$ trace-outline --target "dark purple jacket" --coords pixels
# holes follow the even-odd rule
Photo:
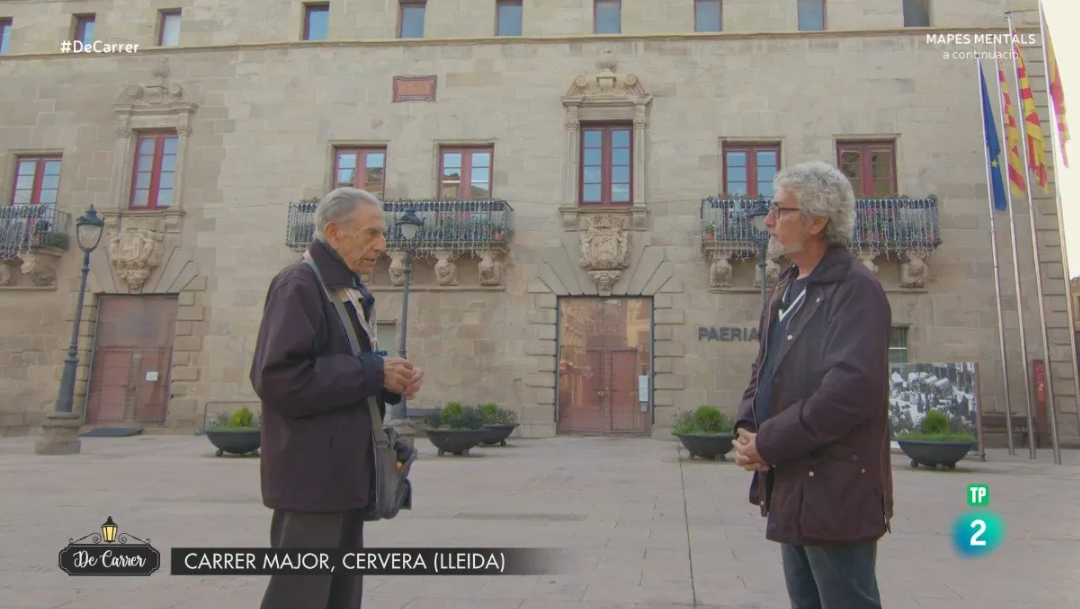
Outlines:
[[[892,312],[881,282],[855,257],[842,248],[830,248],[810,279],[802,306],[794,313],[783,336],[772,382],[770,412],[774,414],[757,428],[756,447],[763,460],[774,468],[754,475],[749,498],[767,517],[766,538],[781,543],[814,545],[863,542],[879,539],[888,529],[893,510],[888,390],[888,349]],[[759,328],[762,339],[749,384],[736,417],[736,428],[755,429],[754,400],[772,314],[763,315]],[[765,311],[774,312],[776,300],[799,271],[793,266],[783,273]]]
[[[355,356],[335,308],[320,285],[312,269],[302,260],[283,269],[271,282],[254,353],[250,377],[255,392],[262,401],[261,481],[264,504],[269,508],[305,512],[339,512],[362,508],[368,505],[373,464],[372,427],[368,410],[368,397],[377,396],[382,421],[386,403],[397,404],[401,396],[384,390],[383,358],[371,352],[371,344],[358,323],[353,305],[345,303],[364,353]],[[328,245],[316,241],[309,250],[330,290],[348,286],[359,280]]]

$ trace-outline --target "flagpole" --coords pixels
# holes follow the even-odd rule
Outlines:
[[[1068,319],[1070,350],[1075,393],[1077,401],[1077,411],[1078,434],[1080,434],[1080,366],[1077,361],[1077,349],[1074,302],[1071,293],[1071,275],[1069,270],[1067,241],[1064,229],[1064,216],[1058,177],[1060,175],[1056,155],[1051,154],[1054,165],[1054,190],[1059,230],[1058,231],[1062,256]],[[1038,0],[1038,5],[1042,43],[1045,79],[1047,84],[1048,98],[1050,89],[1050,72],[1048,27],[1044,12],[1042,0]],[[1059,125],[1056,104],[1049,98],[1052,141],[1061,152],[1063,159],[1065,154],[1064,148],[1065,144],[1060,138]]]
[[[1009,454],[1014,456],[1015,452],[1012,434],[1010,392],[1002,300],[999,258],[997,239],[994,198],[994,189],[991,163],[999,160],[989,158],[991,154],[985,120],[986,114],[993,115],[992,110],[986,106],[988,94],[984,94],[984,88],[985,78],[982,67],[981,58],[977,60],[978,72],[977,84],[979,91],[980,105],[983,111],[983,135],[986,160],[986,171],[990,220],[990,238],[993,262],[997,314],[1005,401],[1006,427]]]
[[[1023,148],[1023,161],[1025,169],[1025,177],[1028,184],[1027,193],[1032,243],[1032,253],[1034,258],[1036,287],[1044,360],[1044,379],[1048,416],[1055,464],[1061,465],[1061,458],[1056,417],[1056,410],[1053,390],[1052,367],[1050,355],[1049,330],[1046,325],[1045,296],[1042,279],[1043,271],[1038,245],[1038,235],[1032,183],[1028,144],[1025,125],[1026,121],[1022,99],[1019,99],[1020,117],[1020,138]],[[1005,13],[1009,27],[1010,41],[1015,41],[1015,32],[1012,19],[1012,10]],[[1019,98],[1021,95],[1018,69],[1014,69],[1014,78]],[[1019,46],[1011,43],[1010,47],[1015,50]],[[1027,370],[1025,361],[1025,376],[1027,376]]]
[[[1015,214],[1011,183],[1006,187],[1012,259],[1020,344],[1026,404],[1026,415],[1028,435],[1029,459],[1036,459],[1036,444],[1031,382],[1027,369],[1029,355],[1025,325],[1023,302],[1023,292],[1021,279]],[[1011,114],[1007,114],[1004,102],[1005,91],[999,78],[997,78],[999,110],[1002,118],[1002,141],[1005,142],[1007,165],[1006,170],[1012,165],[1008,155],[1011,151],[1007,131],[1008,124]],[[994,44],[995,68],[1001,73],[1000,57],[995,39]],[[1025,186],[1028,180],[1025,176]],[[1007,428],[1011,428],[1010,421]]]

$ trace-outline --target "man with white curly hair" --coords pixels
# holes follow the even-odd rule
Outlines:
[[[765,538],[780,544],[785,579],[792,609],[881,609],[876,573],[876,543],[888,531],[893,508],[888,391],[888,350],[892,310],[878,278],[848,251],[855,219],[855,198],[849,179],[834,166],[811,161],[781,171],[775,178],[775,194],[766,224],[770,233],[769,258],[784,256],[793,264],[782,274],[760,319],[760,348],[736,420],[736,462],[754,474],[749,497],[767,519]]]

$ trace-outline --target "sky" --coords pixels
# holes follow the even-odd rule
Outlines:
[[[1055,155],[1059,172],[1057,181],[1061,199],[1069,269],[1070,276],[1080,275],[1080,188],[1080,99],[1080,37],[1076,36],[1075,23],[1080,25],[1080,0],[1043,0],[1043,5],[1065,95],[1067,123],[1071,132],[1071,140],[1065,143],[1071,166],[1067,169],[1062,167],[1059,153],[1055,147]],[[1052,137],[1051,130],[1057,127],[1045,121],[1042,126],[1046,138]],[[1071,29],[1069,23],[1075,24]]]

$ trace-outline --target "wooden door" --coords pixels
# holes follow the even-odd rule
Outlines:
[[[100,298],[86,406],[86,424],[93,425],[137,424],[158,425],[165,423],[169,401],[170,373],[178,305],[175,295],[132,296],[126,295],[105,295]]]
[[[651,379],[651,302],[646,299],[617,299],[576,298],[564,299],[560,305],[559,332],[560,336],[557,432],[561,434],[594,435],[647,435],[651,428],[651,398],[639,394],[640,378]]]

